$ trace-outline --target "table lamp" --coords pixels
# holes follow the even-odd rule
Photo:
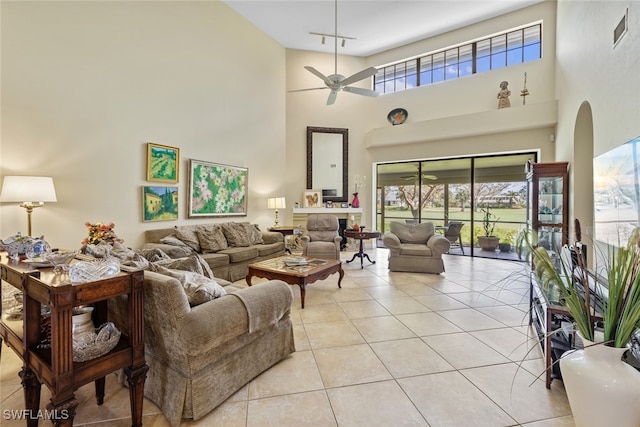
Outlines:
[[[27,235],[31,236],[32,231],[31,222],[31,216],[33,209],[43,206],[45,202],[57,202],[53,179],[49,177],[21,176],[5,176],[3,182],[2,190],[0,192],[0,202],[7,202],[20,203],[20,207],[26,208],[27,214]]]
[[[278,209],[282,209],[286,208],[286,202],[284,197],[270,197],[272,198],[268,198],[268,208],[271,209],[275,209],[275,220],[274,227],[278,227],[279,226],[278,217]]]

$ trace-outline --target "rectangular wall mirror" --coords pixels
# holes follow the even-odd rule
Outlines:
[[[307,189],[321,189],[323,193],[323,201],[344,202],[348,201],[348,129],[341,128],[307,127]]]

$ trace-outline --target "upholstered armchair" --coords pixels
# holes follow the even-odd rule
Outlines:
[[[390,231],[384,234],[383,241],[385,247],[389,249],[389,269],[392,271],[434,273],[438,274],[445,271],[442,254],[449,252],[450,247],[450,241],[443,236],[435,233],[434,223],[430,222],[425,222],[418,224],[408,224],[397,222],[390,222]]]
[[[342,238],[339,234],[339,222],[336,216],[328,214],[314,214],[307,216],[306,233],[301,239],[302,244],[303,256],[315,258],[340,260],[340,245]]]

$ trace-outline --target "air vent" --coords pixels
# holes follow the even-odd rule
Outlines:
[[[624,15],[617,25],[613,33],[613,47],[615,48],[623,37],[628,31],[628,9],[626,9]]]

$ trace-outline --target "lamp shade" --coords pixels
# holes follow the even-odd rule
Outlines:
[[[285,197],[271,197],[273,198],[268,198],[268,208],[271,209],[281,209],[286,208],[286,202]]]
[[[57,200],[53,180],[51,177],[19,176],[5,176],[3,182],[2,190],[0,192],[0,202],[56,202]]]

